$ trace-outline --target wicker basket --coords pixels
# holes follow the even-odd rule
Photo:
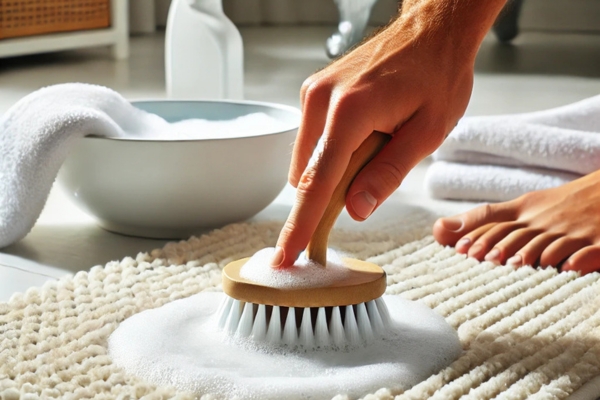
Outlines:
[[[110,26],[110,0],[0,0],[0,39],[1,39],[69,31],[105,28]]]

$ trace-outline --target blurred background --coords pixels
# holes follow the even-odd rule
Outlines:
[[[477,60],[474,95],[467,114],[478,114],[526,111],[565,103],[600,92],[600,2],[593,0],[524,0],[518,24],[520,33],[508,44],[500,44],[492,34],[484,43]],[[22,96],[43,86],[63,82],[75,81],[95,83],[111,87],[129,98],[165,97],[164,64],[164,34],[170,0],[114,0],[113,13],[126,5],[129,57],[115,60],[109,48],[84,38],[75,50],[49,52],[39,40],[57,35],[49,34],[28,37],[29,41],[15,42],[15,38],[4,38],[0,27],[0,112],[4,111]],[[272,101],[298,106],[298,91],[303,80],[313,72],[331,62],[324,49],[327,39],[335,30],[340,18],[335,1],[309,0],[300,2],[292,0],[223,0],[224,13],[234,22],[242,34],[244,45],[245,98]],[[373,6],[367,31],[388,22],[397,13],[398,3],[393,0],[379,0]],[[0,3],[0,20],[7,20],[7,1]],[[60,34],[62,44],[70,42],[69,34]],[[10,53],[32,53],[15,57]]]
[[[52,29],[62,31],[66,28],[52,18],[42,20],[32,29],[10,29],[17,13],[32,14],[31,1],[0,0],[0,115],[25,95],[44,86],[67,82],[85,82],[108,86],[131,100],[165,98],[165,28],[171,0],[111,0],[109,9],[104,1],[104,14],[91,25],[72,23],[67,32],[55,33]],[[533,111],[566,104],[600,93],[600,2],[596,0],[523,0],[518,21],[518,35],[502,44],[492,31],[484,41],[477,57],[473,94],[466,115],[482,115]],[[275,102],[299,107],[299,87],[307,77],[330,62],[326,48],[327,39],[337,31],[340,16],[337,3],[332,0],[223,0],[223,10],[239,30],[243,39],[244,95],[245,99]],[[163,246],[165,241],[130,238],[106,232],[96,226],[93,219],[78,209],[59,190],[53,189],[43,212],[32,232],[23,240],[0,251],[0,300],[6,300],[13,293],[58,277],[113,260]],[[415,203],[452,211],[471,206],[463,204],[437,203],[429,199],[422,186],[423,176],[430,160],[425,159],[406,179],[395,198],[402,203]],[[398,1],[379,0],[373,6],[365,34],[387,23],[397,13]],[[293,191],[287,188],[277,201],[288,206],[293,202]],[[70,2],[82,3],[78,0],[53,0],[67,10]],[[186,65],[192,71],[203,72],[199,66]],[[88,5],[95,1],[85,0]]]

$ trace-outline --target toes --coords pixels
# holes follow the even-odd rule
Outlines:
[[[585,274],[596,271],[600,271],[600,245],[595,245],[593,246],[588,246],[576,252],[563,264],[562,271],[579,271],[583,274]]]
[[[495,245],[512,233],[522,227],[522,224],[515,222],[505,222],[496,224],[474,241],[473,239],[473,244],[468,251],[468,255],[482,261],[487,254],[493,249]],[[501,256],[499,251],[497,248],[496,251],[489,255],[489,259],[497,259]]]
[[[558,239],[549,245],[542,253],[540,257],[540,266],[544,267],[549,266],[556,266],[569,257],[578,251],[590,245],[589,241],[584,239],[574,238],[565,236]]]
[[[467,212],[451,217],[438,219],[434,225],[433,230],[433,235],[438,242],[444,245],[455,245],[458,240],[474,230],[490,223],[502,222],[516,219],[517,206],[514,200],[509,202],[494,204],[486,204],[475,208]]]
[[[496,225],[496,223],[490,223],[483,226],[477,228],[460,239],[456,244],[456,248],[457,252],[462,254],[466,254],[470,248],[476,241],[480,237],[486,233]]]
[[[516,250],[512,256],[506,260],[506,264],[518,267],[525,265],[536,265],[543,251],[552,243],[560,237],[558,234],[550,233],[542,233],[531,239],[528,243],[524,244],[521,248]],[[508,258],[511,251],[507,249],[505,251]],[[495,246],[497,247],[501,246],[502,242]]]
[[[522,229],[517,229],[509,233],[506,237],[502,239],[485,255],[484,259],[487,261],[491,261],[501,265],[503,263],[509,258],[513,256],[530,242],[540,235],[541,231],[529,228],[520,228]]]
[[[463,234],[461,233],[464,225],[464,223],[460,216],[455,216],[453,217],[441,218],[436,221],[433,227],[433,236],[440,244],[445,245],[449,245],[451,246],[455,244],[458,238],[460,238]]]

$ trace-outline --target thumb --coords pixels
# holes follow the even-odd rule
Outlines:
[[[441,129],[433,129],[432,124],[427,122],[425,118],[415,115],[400,128],[386,147],[361,170],[354,180],[348,191],[346,198],[346,208],[352,218],[359,221],[365,220],[378,207],[398,188],[410,170],[431,153],[441,144],[446,133]]]

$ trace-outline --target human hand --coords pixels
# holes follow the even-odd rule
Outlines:
[[[291,265],[309,241],[354,151],[375,130],[393,135],[392,140],[355,178],[346,195],[346,208],[354,220],[364,220],[388,197],[394,192],[411,169],[439,146],[464,113],[472,91],[474,57],[481,37],[456,39],[447,25],[437,26],[423,26],[423,10],[412,12],[409,8],[396,22],[364,44],[306,80],[301,88],[302,119],[294,148],[289,176],[290,183],[297,188],[297,200],[278,240],[278,248],[272,260],[273,267],[285,267]],[[309,161],[320,137],[324,147],[313,164],[309,166]]]

